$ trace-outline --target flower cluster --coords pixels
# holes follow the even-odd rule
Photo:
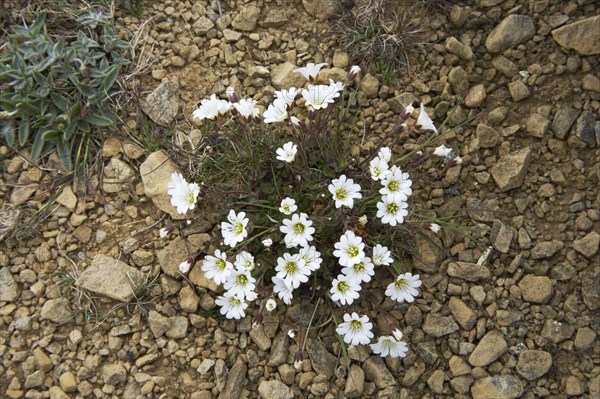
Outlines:
[[[214,121],[229,114],[238,122],[242,134],[249,135],[251,123],[263,125],[278,124],[289,132],[289,139],[274,133],[276,144],[268,149],[270,170],[268,176],[280,174],[280,181],[290,184],[273,197],[263,196],[242,211],[230,210],[220,229],[226,250],[216,249],[212,255],[205,256],[201,268],[207,278],[222,286],[225,292],[215,300],[222,315],[230,319],[243,318],[250,302],[260,303],[254,322],[262,322],[262,310],[273,311],[279,300],[290,306],[298,289],[306,283],[320,299],[325,294],[345,310],[356,303],[370,282],[381,275],[392,273],[393,281],[386,285],[385,295],[393,301],[412,303],[419,294],[420,276],[401,271],[394,259],[396,246],[384,231],[411,223],[435,233],[442,227],[431,219],[413,221],[409,214],[409,200],[412,195],[413,183],[402,161],[408,158],[404,157],[394,164],[392,147],[399,142],[395,133],[412,128],[416,131],[431,131],[434,138],[439,132],[422,105],[408,105],[399,117],[399,122],[364,161],[325,172],[309,165],[310,159],[307,148],[316,149],[319,135],[332,135],[326,122],[331,105],[344,96],[345,83],[332,80],[325,84],[319,81],[319,72],[326,64],[310,64],[296,70],[309,81],[305,88],[295,87],[275,91],[275,97],[262,113],[254,98],[239,99],[232,89],[227,90],[228,100],[218,99],[215,94],[203,100],[192,115],[196,119]],[[409,349],[392,319],[386,320],[389,334],[375,337],[370,315],[344,311],[343,321],[337,325],[336,331],[348,345],[370,345],[373,352],[382,356],[405,357]],[[180,174],[174,173],[168,185],[172,203],[180,214],[194,208],[200,192],[199,185],[187,183]],[[311,168],[320,172],[319,182],[311,181],[311,198],[319,198],[319,204],[309,204],[297,187],[305,183],[303,171]],[[428,153],[432,157],[438,157],[448,164],[462,162],[447,147],[441,145]],[[188,272],[195,258],[188,258],[179,266],[182,273]],[[347,74],[351,82],[361,71],[355,65]],[[416,108],[420,108],[415,121],[410,128],[406,123]],[[259,209],[265,209],[263,219],[247,218]],[[161,229],[160,236],[165,237],[174,231],[172,227]],[[302,363],[302,352],[294,354],[295,364]],[[248,152],[253,151],[253,141],[247,136]],[[376,235],[362,234],[368,228],[376,229]],[[301,335],[298,330],[291,330],[290,336]],[[381,317],[391,318],[381,310]],[[338,229],[332,237],[331,227]],[[381,237],[380,243],[373,237]]]

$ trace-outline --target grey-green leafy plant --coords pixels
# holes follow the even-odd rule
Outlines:
[[[131,45],[119,37],[115,30],[111,14],[102,7],[89,7],[76,20],[79,30],[71,37],[61,37],[54,39],[46,30],[44,14],[39,15],[30,26],[14,26],[0,55],[0,135],[10,147],[24,146],[33,140],[31,155],[33,160],[55,147],[66,170],[72,170],[75,143],[86,137],[96,128],[105,128],[114,125],[115,117],[108,100],[114,91],[121,67],[130,62],[122,55]]]

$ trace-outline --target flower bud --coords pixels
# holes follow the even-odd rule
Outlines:
[[[294,339],[296,335],[296,331],[294,329],[289,329],[291,330],[288,330],[287,334],[290,338]]]
[[[194,261],[194,258],[190,257],[185,260],[185,261],[180,263],[178,267],[180,272],[183,274],[187,273],[190,269]]]
[[[435,233],[439,232],[440,228],[440,227],[438,224],[430,222],[424,222],[422,225],[422,227],[426,230],[431,231]]]
[[[269,298],[266,303],[265,306],[266,310],[269,312],[270,312],[276,309],[277,305],[276,301],[272,298]]]
[[[363,227],[367,224],[368,220],[366,215],[362,215],[358,220],[358,224]]]
[[[403,336],[403,334],[402,333],[394,323],[390,323],[389,327],[388,327],[390,332],[394,337],[397,341],[401,341]]]
[[[296,370],[300,370],[302,366],[302,363],[304,359],[303,353],[299,351],[294,354],[294,367]]]
[[[160,229],[159,233],[160,237],[160,238],[164,238],[173,233],[174,231],[174,226],[170,224]]]
[[[264,317],[262,314],[263,313],[259,313],[255,315],[252,325],[252,328],[255,328],[263,323]]]
[[[430,155],[433,155],[441,157],[447,157],[452,153],[452,149],[445,147],[445,145],[442,145],[430,151]]]
[[[353,81],[361,70],[360,66],[356,65],[353,65],[350,69],[348,75],[348,79]]]
[[[239,99],[233,87],[229,86],[226,90],[226,94],[230,102],[234,103],[238,102]]]
[[[262,243],[265,248],[270,248],[272,246],[273,242],[274,241],[270,238],[266,238],[262,240]]]
[[[415,109],[412,104],[409,104],[403,111],[400,116],[401,119],[403,120],[407,120]]]

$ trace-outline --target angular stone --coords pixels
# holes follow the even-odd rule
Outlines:
[[[245,362],[239,357],[231,368],[224,387],[219,396],[219,399],[238,399],[244,386],[244,381],[246,374],[247,370],[247,366]]]
[[[491,53],[498,53],[510,48],[512,48],[531,39],[535,35],[536,29],[533,19],[529,16],[516,14],[511,14],[502,20],[490,33],[485,43],[487,50]]]
[[[507,191],[520,186],[523,182],[528,168],[531,161],[531,149],[527,147],[504,156],[491,168],[491,174],[501,191]]]
[[[499,219],[494,220],[492,229],[490,235],[490,240],[494,248],[501,253],[508,253],[510,249],[511,244],[514,237],[514,229],[500,221]]]
[[[561,241],[555,240],[551,240],[553,241],[542,242],[535,245],[531,252],[531,259],[537,260],[538,259],[543,259],[548,258],[552,256],[562,249],[564,245]]]
[[[378,356],[370,356],[364,363],[362,368],[365,374],[366,380],[374,382],[378,389],[383,389],[392,386],[397,385],[396,379],[390,372],[386,366],[382,358]]]
[[[588,327],[582,327],[577,330],[576,336],[574,341],[574,345],[577,350],[584,351],[588,350],[592,347],[594,342],[597,337],[597,335],[595,331]]]
[[[585,75],[582,81],[582,86],[583,90],[587,90],[596,92],[600,92],[600,78],[597,77],[591,74]]]
[[[235,29],[243,31],[250,32],[256,28],[261,9],[254,3],[252,3],[241,7],[239,13],[233,18],[232,25]]]
[[[151,310],[148,315],[149,326],[155,338],[161,337],[165,332],[171,328],[171,323],[170,319],[153,310]]]
[[[530,381],[532,381],[546,374],[552,365],[552,357],[550,353],[539,350],[526,350],[520,354],[516,368],[517,373],[524,378]]]
[[[425,233],[416,235],[415,240],[415,249],[412,255],[413,263],[417,269],[427,273],[433,273],[437,271],[440,264],[444,259],[445,255],[441,241],[434,233],[426,232]]]
[[[151,93],[146,98],[141,104],[143,112],[155,123],[162,126],[169,126],[176,118],[179,108],[179,98],[180,94],[178,85],[174,82],[164,81]]]
[[[508,89],[511,96],[514,102],[518,102],[526,98],[531,94],[529,88],[521,80],[517,80],[508,84]]]
[[[105,193],[117,193],[130,188],[132,182],[136,175],[132,168],[125,162],[117,158],[112,157],[105,167],[102,182],[102,188]]]
[[[294,393],[291,388],[290,388],[280,381],[276,380],[267,381],[263,380],[258,387],[258,392],[261,399],[294,399]]]
[[[0,301],[12,302],[16,301],[19,297],[19,290],[18,286],[11,273],[7,267],[0,268]]]
[[[205,288],[215,293],[219,293],[222,292],[223,288],[215,283],[213,279],[208,279],[205,275],[204,271],[200,270],[204,261],[200,260],[194,265],[189,274],[188,278],[192,283],[198,287]]]
[[[561,27],[551,32],[553,39],[562,47],[569,50],[572,49],[583,55],[587,55],[600,54],[600,40],[597,39],[600,37],[600,16],[593,16]]]
[[[252,340],[257,346],[261,351],[266,352],[271,346],[271,340],[265,333],[263,324],[251,329],[249,335]]]
[[[458,330],[459,326],[449,317],[446,317],[434,314],[428,314],[425,319],[423,326],[423,331],[427,334],[434,337],[439,337],[450,334]]]
[[[451,262],[448,264],[448,268],[447,272],[449,276],[458,278],[473,282],[482,281],[488,281],[491,277],[491,272],[486,266],[482,265],[478,265],[473,263],[461,262]]]
[[[291,63],[286,61],[285,63],[277,65],[272,66],[271,71],[271,81],[273,85],[276,89],[286,89],[290,87],[301,87],[305,84],[306,80],[301,73],[293,71],[299,67]]]
[[[467,331],[471,330],[474,326],[477,321],[477,317],[476,312],[472,310],[469,306],[457,297],[451,297],[448,305],[453,316],[463,329]]]
[[[480,107],[483,103],[486,97],[486,92],[484,84],[480,84],[475,86],[470,89],[465,97],[465,105],[470,108]]]
[[[76,210],[75,209],[77,204],[77,198],[73,192],[70,185],[65,185],[59,196],[57,197],[56,202],[64,206],[72,212]]]
[[[445,45],[445,49],[449,52],[455,55],[464,60],[469,61],[473,59],[473,52],[470,46],[466,45],[462,43],[457,39],[452,36],[447,39]]]
[[[465,96],[469,88],[468,74],[461,66],[457,66],[450,71],[448,75],[448,81],[450,84],[454,93],[461,96]]]
[[[287,362],[287,360],[289,353],[289,342],[287,333],[281,331],[273,340],[268,363],[267,362],[268,366],[273,367],[277,367]]]
[[[597,143],[595,128],[597,122],[595,116],[591,112],[586,112],[579,117],[576,121],[574,135],[591,147],[595,147]]]
[[[443,387],[445,378],[445,374],[444,371],[440,370],[435,370],[431,375],[427,381],[427,384],[432,391],[437,394],[442,394],[443,392]]]
[[[165,333],[168,338],[179,339],[183,338],[187,336],[188,320],[185,316],[176,316],[169,318],[170,327]]]
[[[575,328],[571,325],[564,323],[558,322],[553,320],[547,319],[542,327],[541,336],[556,344],[570,338],[575,332]]]
[[[40,315],[42,320],[49,320],[55,323],[59,324],[63,324],[69,321],[72,317],[72,313],[70,308],[67,303],[67,301],[60,298],[56,299],[51,299],[45,302],[41,310]]]
[[[324,375],[330,378],[334,375],[337,358],[329,352],[326,348],[319,340],[309,339],[306,346],[306,349],[311,362],[312,367],[315,372],[320,375]]]
[[[129,302],[133,300],[134,296],[133,287],[139,284],[143,284],[145,277],[141,271],[126,264],[125,263],[102,254],[97,254],[92,260],[91,265],[83,271],[75,283],[75,285],[92,292],[123,302]]]
[[[526,122],[526,129],[529,134],[534,137],[541,138],[546,134],[550,125],[550,122],[547,117],[545,117],[536,113],[532,113],[528,118]]]
[[[580,111],[573,108],[565,104],[561,104],[559,109],[556,113],[553,120],[551,125],[551,129],[554,133],[555,137],[559,139],[564,139],[567,135],[574,122],[575,122],[580,113]]]
[[[491,148],[495,147],[497,143],[500,136],[498,132],[493,128],[485,124],[481,123],[477,125],[477,137],[481,148]]]
[[[496,330],[492,330],[483,336],[469,357],[468,361],[472,366],[479,367],[487,366],[496,360],[509,349],[502,333]]]
[[[183,214],[179,214],[176,208],[170,203],[171,198],[169,194],[167,185],[171,178],[171,174],[181,172],[177,165],[171,161],[164,151],[160,150],[149,155],[145,161],[140,166],[140,173],[144,187],[144,193],[153,201],[154,205],[162,211],[168,213],[173,219],[180,220],[188,218],[190,212]]]
[[[115,364],[107,364],[103,366],[102,371],[102,375],[103,381],[107,384],[113,385],[117,385],[126,381],[127,375],[127,370],[119,362]]]
[[[492,60],[492,64],[494,68],[507,77],[511,78],[516,75],[519,71],[516,65],[510,60],[503,56],[499,55]]]
[[[377,96],[379,88],[379,81],[375,77],[368,73],[360,80],[360,88],[365,94],[367,98],[373,98]]]
[[[600,268],[597,263],[580,274],[583,301],[588,308],[592,311],[594,311],[600,308],[600,284],[597,283],[600,281]]]
[[[344,392],[345,396],[349,398],[360,397],[364,391],[365,373],[358,365],[352,364],[350,368],[345,387]]]
[[[499,375],[497,376],[487,377],[477,380],[471,388],[471,394],[473,399],[512,399],[519,398],[523,393],[523,385],[518,377],[510,375]]]
[[[331,18],[337,14],[340,10],[340,0],[301,0],[304,8],[308,14],[322,21]]]
[[[195,293],[193,288],[187,285],[179,291],[179,302],[181,309],[185,312],[189,313],[193,313],[197,310],[200,300],[200,299]]]
[[[552,280],[545,276],[526,275],[519,283],[518,285],[522,293],[523,300],[527,302],[538,303],[545,303],[552,297]]]

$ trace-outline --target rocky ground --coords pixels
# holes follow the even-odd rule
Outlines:
[[[446,144],[459,149],[464,164],[448,169],[442,180],[419,187],[418,199],[424,207],[469,210],[463,223],[475,229],[471,238],[445,232],[438,241],[439,247],[418,241],[413,269],[425,282],[415,304],[398,306],[397,313],[411,352],[404,360],[382,359],[363,348],[351,349],[349,370],[338,362],[339,346],[330,325],[310,339],[302,369],[294,370],[292,357],[299,344],[285,334],[292,323],[306,318],[306,306],[278,307],[259,328],[251,329],[251,315],[236,323],[220,318],[215,308],[215,288],[196,267],[184,281],[176,270],[182,253],[212,250],[219,239],[212,232],[215,219],[207,215],[183,230],[188,239],[159,240],[158,231],[174,214],[155,183],[180,167],[162,152],[149,149],[134,113],[124,129],[102,144],[102,174],[94,174],[85,191],[56,179],[57,161],[52,158],[41,168],[33,167],[3,146],[0,195],[7,215],[21,215],[19,226],[3,239],[0,249],[0,396],[8,398],[263,398],[529,398],[600,397],[600,321],[599,204],[600,80],[598,76],[600,24],[599,7],[593,0],[476,0],[452,2],[455,6],[424,21],[428,44],[413,58],[413,73],[400,76],[397,84],[384,84],[382,77],[362,76],[360,102],[365,127],[375,134],[387,128],[407,104],[417,99],[427,106],[438,125],[455,106],[447,126],[456,127]],[[140,83],[143,110],[159,125],[175,126],[178,135],[198,145],[199,131],[188,118],[198,100],[230,86],[267,104],[274,89],[304,83],[291,70],[308,62],[327,62],[334,77],[352,61],[329,33],[337,1],[171,1],[146,1],[144,19],[122,15],[118,19],[132,32],[149,18],[147,46],[158,59]],[[477,261],[488,247],[493,249],[484,264]],[[27,223],[45,205],[34,223]]]

